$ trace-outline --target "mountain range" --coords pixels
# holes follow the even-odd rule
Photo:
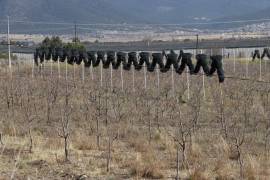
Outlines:
[[[0,0],[0,16],[1,20],[6,19],[6,16],[10,16],[11,20],[35,21],[58,22],[65,22],[92,23],[155,23],[169,24],[174,23],[201,22],[209,22],[219,20],[232,20],[265,18],[270,17],[270,0],[260,0],[258,3],[253,0],[171,0]]]

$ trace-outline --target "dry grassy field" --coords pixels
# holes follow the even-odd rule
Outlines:
[[[270,160],[269,156],[270,140],[270,81],[270,67],[269,62],[262,62],[262,81],[259,82],[260,64],[258,60],[247,65],[244,59],[237,59],[234,73],[233,59],[224,59],[224,68],[227,77],[224,84],[219,84],[216,76],[210,77],[204,77],[204,89],[202,75],[173,74],[174,82],[172,84],[172,73],[159,74],[159,80],[156,72],[152,73],[147,72],[146,85],[143,71],[136,71],[133,82],[133,71],[123,71],[123,90],[120,70],[113,71],[111,80],[111,69],[102,69],[102,87],[100,68],[94,68],[92,77],[89,69],[85,69],[84,80],[82,76],[82,66],[68,66],[67,73],[67,78],[65,78],[65,65],[61,65],[59,78],[57,63],[53,65],[51,70],[50,63],[46,63],[42,72],[35,68],[32,77],[32,67],[26,64],[19,67],[13,66],[13,73],[11,78],[4,65],[0,69],[0,179],[123,179],[188,179],[192,180],[215,179],[219,180],[244,179],[270,179]],[[186,79],[189,78],[189,87]]]

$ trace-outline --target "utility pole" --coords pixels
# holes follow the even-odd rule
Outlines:
[[[7,18],[8,22],[7,20],[8,24],[7,31],[8,29],[7,36],[7,40],[8,42],[7,41],[8,45],[8,55],[9,67],[10,73],[12,76],[12,71],[11,56],[10,41],[10,28],[9,15]]]
[[[196,38],[196,54],[198,54],[198,50],[199,42],[199,35],[197,33]]]
[[[75,35],[74,40],[76,44],[77,42],[77,24],[75,20],[74,27],[74,37]]]

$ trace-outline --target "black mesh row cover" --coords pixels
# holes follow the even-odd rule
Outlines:
[[[108,51],[107,54],[107,60],[105,61],[106,67],[107,68],[109,68],[110,64],[112,64],[112,68],[114,69],[118,69],[120,67],[121,63],[121,59],[120,57],[118,58],[116,58],[116,56],[119,57],[115,54],[117,53],[114,51]],[[104,68],[104,63],[103,66]]]
[[[97,54],[97,60],[100,62],[102,62],[103,66],[104,69],[108,69],[110,64],[110,61],[107,61],[105,57],[106,53],[107,52],[102,51],[98,51]]]
[[[182,50],[180,50],[178,58],[178,62],[179,61],[181,60],[184,53],[184,51]]]
[[[137,52],[129,52],[128,55],[128,63],[133,65],[135,68],[139,65],[138,61]]]
[[[36,52],[37,54],[41,64],[44,62],[45,58],[45,53],[44,49],[38,48],[37,47]]]
[[[193,74],[194,70],[194,66],[192,62],[192,54],[190,53],[181,53],[181,63],[178,69],[176,69],[176,71],[178,74],[182,74],[186,67],[187,66],[188,66],[190,74]]]
[[[90,67],[91,64],[89,65],[88,59],[86,51],[82,50],[79,51],[79,56],[77,64],[82,64],[80,63],[84,62],[85,67]]]
[[[270,59],[270,55],[269,48],[264,48],[263,53],[261,57],[261,59],[264,59],[265,56],[269,57],[267,58]]]
[[[39,56],[38,52],[39,54],[38,49],[36,49],[36,51],[34,53],[34,61],[37,66],[39,65],[39,60],[38,62],[39,58]]]
[[[109,63],[110,64],[111,63],[113,67],[116,63],[116,55],[115,51],[108,51],[107,54],[107,60]]]
[[[125,52],[117,52],[117,62],[120,62],[119,66],[120,65],[122,61],[123,67],[123,69],[126,70],[130,70],[131,68],[131,64],[128,60],[128,54]]]
[[[74,63],[74,61],[71,50],[68,50],[67,53],[67,63],[71,65],[75,64]]]
[[[60,60],[62,60],[64,55],[64,51],[63,48],[58,48],[58,59],[61,63],[62,61]],[[65,61],[65,60],[64,59],[64,61]]]
[[[83,58],[83,60],[85,67],[89,68],[91,65],[91,61],[88,57],[88,56],[87,52],[83,52],[83,56],[82,54]]]
[[[259,50],[255,50],[252,57],[253,62],[256,58],[261,59],[260,51]]]
[[[139,62],[137,67],[134,68],[137,70],[141,70],[143,66],[144,62],[145,63],[147,67],[151,64],[149,63],[150,53],[148,52],[140,52],[139,55]]]
[[[59,58],[63,56],[63,49],[59,47],[55,47],[57,48],[53,48],[52,51],[52,59],[55,63],[56,62],[59,60],[61,59]]]
[[[144,63],[148,71],[152,72],[159,66],[160,71],[164,73],[169,71],[172,65],[176,73],[181,74],[183,73],[186,67],[188,67],[190,74],[195,74],[199,73],[200,69],[202,68],[205,74],[209,76],[213,75],[217,71],[220,83],[224,82],[224,74],[222,62],[222,56],[220,55],[211,56],[210,59],[212,60],[211,67],[209,67],[208,62],[207,55],[201,54],[196,55],[197,63],[195,69],[192,60],[192,53],[185,53],[181,50],[179,56],[172,49],[169,54],[164,53],[166,51],[154,53],[144,52],[136,53],[138,52],[123,52],[107,51],[109,52],[101,51],[88,51],[80,50],[73,48],[55,48],[51,50],[47,48],[41,47],[42,48],[37,48],[34,54],[34,59],[36,66],[43,62],[46,59],[52,58],[55,61],[59,61],[63,62],[67,61],[67,63],[72,65],[76,64],[80,65],[83,61],[86,68],[92,65],[95,67],[99,66],[101,61],[104,69],[109,68],[112,63],[113,69],[118,69],[122,62],[124,70],[130,70],[132,65],[134,66],[137,71],[141,70]],[[267,54],[267,51],[264,53]]]
[[[217,71],[218,76],[220,84],[221,83],[223,83],[225,79],[223,67],[222,60],[222,56],[220,55],[216,55],[214,56],[210,56],[210,57],[212,61],[211,68],[208,75],[210,76],[214,74]]]
[[[163,60],[162,63],[163,63],[162,66],[159,67],[163,67],[161,69],[161,72],[165,72],[169,71],[169,70],[172,64],[175,70],[179,69],[179,65],[180,67],[179,63],[181,59],[181,55],[178,55],[172,50],[171,49],[169,54],[164,53],[166,52],[164,51],[163,50],[163,54],[166,58],[166,63],[164,66]]]
[[[118,58],[117,54],[115,53],[117,52],[111,51],[107,53],[107,59],[109,59],[112,64],[112,68],[114,69],[118,69],[120,67],[121,63],[121,58]]]
[[[157,65],[158,64],[162,66],[163,62],[162,63],[163,58],[163,54],[161,53],[152,53],[152,62],[149,61],[149,66],[148,64],[147,69],[149,72],[153,72],[155,69]]]
[[[52,52],[51,56],[53,61],[55,62],[58,61],[58,56],[55,48],[51,50],[53,51],[50,52]]]
[[[79,59],[79,53],[77,49],[72,49],[68,51],[66,52],[68,52],[67,59],[67,63],[71,65],[75,64],[73,63],[78,63]]]
[[[115,63],[116,59],[115,55],[116,56],[114,51],[108,51],[107,54],[107,60],[104,61],[103,66],[103,67],[106,66],[105,68],[109,68],[111,63],[113,65]]]
[[[40,49],[36,48],[34,54],[33,53],[34,61],[35,65],[38,66],[39,64],[39,50]]]
[[[65,62],[67,58],[68,54],[68,49],[64,48],[63,47],[62,55],[60,52],[60,58],[59,56],[60,62]]]
[[[142,69],[144,62],[145,64],[147,68],[147,69],[151,69],[149,60],[150,58],[150,53],[148,52],[140,52],[139,56],[140,58],[138,67],[135,69],[139,70]]]
[[[72,52],[73,62],[77,64],[78,66],[80,64],[79,57],[79,50],[77,49],[73,49],[71,50]]]
[[[90,67],[92,63],[90,59],[89,60],[87,52],[85,52],[85,56],[86,56],[84,60],[83,60],[86,68],[87,66],[89,68]]]
[[[166,71],[164,70],[169,60],[170,62],[170,58],[168,59],[166,54],[164,51],[161,53],[156,53],[155,58],[153,54],[153,59],[154,57],[157,64],[158,64],[161,72],[162,72]],[[164,63],[164,59],[165,57],[165,61]]]
[[[202,67],[205,74],[209,74],[209,70],[210,72],[207,59],[207,55],[203,54],[198,54],[197,56],[196,54],[197,63],[194,70],[194,74],[196,74],[200,71],[201,67]]]
[[[45,55],[45,59],[48,61],[49,60],[51,60],[52,56],[52,50],[49,48],[44,48]]]
[[[100,60],[101,59],[98,59],[96,55],[97,53],[94,51],[88,51],[87,53],[88,57],[88,61],[90,61],[91,62],[93,67],[95,67],[99,66]]]

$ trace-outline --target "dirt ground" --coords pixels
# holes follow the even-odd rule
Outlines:
[[[51,66],[48,61],[42,70],[34,69],[28,64],[19,68],[13,67],[13,72],[11,77],[7,67],[2,66],[0,72],[0,179],[162,179],[188,179],[192,180],[211,179],[223,180],[228,179],[269,179],[270,175],[269,142],[270,123],[269,119],[270,107],[270,65],[268,61],[258,61],[252,62],[237,58],[234,69],[234,59],[224,59],[224,67],[226,75],[225,84],[219,84],[217,76],[207,77],[201,74],[195,75],[179,74],[169,72],[164,74],[158,72],[146,73],[146,79],[143,71],[126,71],[105,69],[101,72],[99,67],[92,70],[75,65],[66,67],[63,63],[59,69],[56,62]]]

